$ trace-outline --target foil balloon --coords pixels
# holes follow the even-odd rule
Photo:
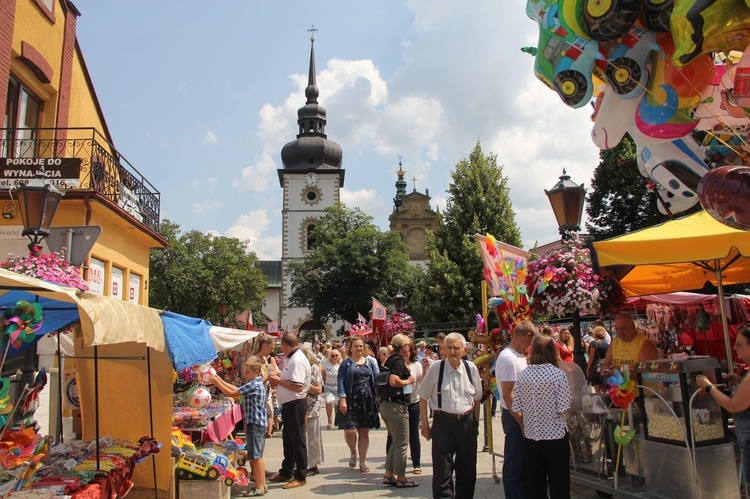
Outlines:
[[[702,207],[714,218],[725,225],[742,230],[750,230],[750,167],[744,166],[727,166],[712,170],[703,177],[698,187],[698,194]]]
[[[583,10],[586,25],[591,38],[598,41],[605,41],[617,39],[625,34],[633,25],[638,18],[641,10],[641,0],[622,0],[620,1],[588,1],[584,3]]]
[[[744,51],[750,39],[750,9],[744,0],[735,0],[709,1],[703,0],[675,0],[673,12],[671,18],[671,32],[675,41],[675,50],[672,58],[675,65],[682,66],[688,64],[702,54],[721,52],[727,53],[733,50]]]

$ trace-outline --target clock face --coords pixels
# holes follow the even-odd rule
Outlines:
[[[305,182],[307,186],[316,186],[318,182],[318,175],[314,173],[308,173],[305,177]]]

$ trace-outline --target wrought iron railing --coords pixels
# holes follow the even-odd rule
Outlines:
[[[7,159],[22,160],[72,158],[80,160],[80,170],[77,185],[67,186],[67,189],[90,189],[98,192],[118,205],[131,217],[141,222],[155,231],[159,230],[160,214],[160,192],[134,167],[94,128],[65,128],[9,129],[0,129],[2,133],[0,140],[0,159],[6,158],[3,164],[15,163],[21,167],[37,165],[34,161],[19,161],[11,162]],[[0,171],[0,178],[7,179],[6,172]]]

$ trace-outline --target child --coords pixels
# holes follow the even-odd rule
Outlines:
[[[244,364],[244,375],[247,382],[238,388],[224,381],[217,376],[211,376],[211,382],[215,385],[226,395],[235,398],[242,395],[242,410],[245,424],[247,457],[250,461],[251,470],[255,481],[255,488],[248,496],[263,496],[268,490],[265,478],[265,466],[262,458],[264,449],[267,426],[266,395],[261,375],[262,363],[257,357],[251,357]]]

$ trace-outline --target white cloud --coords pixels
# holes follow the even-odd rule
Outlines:
[[[375,189],[369,188],[364,188],[352,191],[343,187],[340,191],[341,202],[350,208],[357,207],[367,214],[374,217],[390,214],[390,206]]]
[[[207,189],[211,189],[216,186],[217,182],[218,182],[217,178],[213,177],[206,178],[194,178],[191,182],[191,187],[196,191]]]
[[[265,209],[259,209],[250,212],[249,214],[239,216],[235,222],[226,230],[226,236],[249,241],[249,249],[254,252],[262,260],[281,259],[282,239],[280,235],[263,235],[270,226],[271,228],[272,220]]]
[[[210,144],[215,144],[219,142],[219,139],[217,135],[210,130],[206,130],[204,134],[203,140],[203,144],[205,145]]]
[[[194,212],[197,214],[202,214],[220,209],[224,205],[218,200],[214,199],[210,199],[200,203],[195,203],[193,206]]]
[[[278,186],[276,173],[277,165],[268,150],[265,148],[260,158],[252,165],[242,168],[239,179],[238,177],[231,182],[233,187],[244,191],[265,192],[274,188],[278,190]]]

